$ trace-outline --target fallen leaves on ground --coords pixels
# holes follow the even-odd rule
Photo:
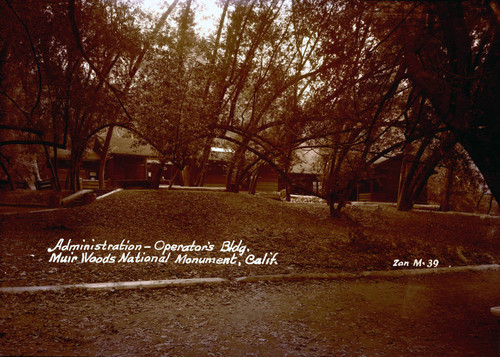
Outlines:
[[[326,204],[308,203],[288,203],[250,195],[217,192],[152,190],[129,190],[119,192],[86,206],[39,213],[0,216],[1,235],[0,242],[1,286],[42,285],[182,278],[215,277],[231,278],[248,275],[305,272],[328,272],[393,269],[394,259],[412,262],[416,259],[439,260],[439,266],[498,263],[500,259],[500,220],[496,218],[455,215],[444,215],[433,212],[399,212],[394,207],[376,206],[347,206],[344,218],[330,218]],[[232,252],[220,252],[223,242],[228,241],[247,246],[249,250],[238,259],[241,265],[193,264],[175,264],[174,260],[179,252],[173,252],[168,263],[114,263],[110,264],[80,263],[59,263],[49,262],[51,255],[47,249],[55,246],[60,239],[73,244],[124,243],[154,247],[148,250],[141,249],[140,254],[162,255],[154,249],[155,244],[198,245],[215,245],[213,252],[188,252],[190,257],[232,257]],[[277,253],[277,265],[249,265],[245,263],[245,256],[263,257],[267,253]],[[96,256],[107,256],[108,251],[94,251]],[[81,256],[81,251],[74,251],[73,255]],[[118,256],[123,252],[112,252]]]

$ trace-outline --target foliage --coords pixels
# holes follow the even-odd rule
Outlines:
[[[79,162],[91,136],[110,123],[124,121],[118,114],[118,104],[108,87],[119,87],[125,81],[130,60],[137,52],[140,34],[135,26],[135,17],[124,4],[104,2],[78,2],[71,19],[68,3],[37,1],[27,4],[13,4],[4,0],[1,11],[14,16],[2,16],[3,28],[8,29],[2,38],[3,51],[1,92],[5,110],[4,121],[0,129],[17,132],[17,140],[3,140],[1,144],[41,144],[46,147],[65,148],[70,144],[72,155],[71,181],[73,189],[77,188]],[[78,47],[72,32],[73,19],[82,40],[82,49]]]
[[[3,0],[1,11],[13,15],[2,19],[0,79],[1,83],[0,148],[12,144],[41,144],[48,158],[48,147],[71,148],[71,187],[76,190],[81,157],[93,135],[103,128],[118,125],[128,127],[154,146],[162,154],[162,162],[170,161],[186,174],[186,184],[203,184],[212,147],[221,139],[233,155],[227,163],[227,191],[236,191],[247,183],[253,192],[262,166],[271,166],[287,183],[287,188],[296,185],[290,175],[300,162],[304,152],[314,151],[323,165],[318,175],[322,182],[322,192],[308,192],[328,199],[334,215],[345,205],[357,183],[377,158],[402,154],[413,157],[414,166],[402,174],[400,209],[409,209],[437,164],[451,155],[455,140],[459,141],[483,174],[493,193],[497,195],[497,121],[493,119],[497,112],[498,76],[498,23],[491,8],[474,1],[460,3],[335,1],[293,1],[276,0],[222,1],[220,23],[211,35],[196,33],[193,1],[174,1],[161,17],[145,14],[128,3],[101,1],[33,2],[30,6]]]

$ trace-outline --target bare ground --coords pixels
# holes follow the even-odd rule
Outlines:
[[[326,205],[314,204],[292,204],[240,194],[213,192],[157,191],[122,191],[86,206],[41,213],[0,216],[0,254],[1,286],[68,284],[74,283],[204,277],[232,278],[246,275],[303,272],[328,272],[394,269],[394,259],[412,264],[417,259],[439,261],[439,267],[462,265],[500,263],[500,222],[499,218],[440,214],[429,212],[398,212],[392,207],[348,207],[342,220],[329,218]],[[60,238],[72,244],[97,243],[118,244],[122,242],[153,247],[140,250],[141,255],[162,255],[154,249],[155,243],[185,245],[215,245],[212,252],[172,252],[169,263],[123,263],[107,264],[81,263],[81,251],[72,252],[79,260],[72,264],[49,262],[51,255],[46,249],[55,247]],[[177,254],[186,254],[190,257],[230,258],[233,253],[219,251],[224,241],[233,241],[247,247],[249,251],[237,258],[240,264],[230,265],[204,264],[174,264]],[[277,264],[267,265],[247,265],[244,260],[249,254],[262,258],[267,253],[270,258],[275,252]],[[106,256],[110,251],[94,251],[96,256]],[[111,252],[119,260],[122,252]]]
[[[490,306],[500,305],[500,275],[496,272],[449,274],[384,280],[322,281],[240,284],[232,279],[238,276],[298,272],[329,272],[402,269],[393,266],[395,259],[412,262],[416,259],[439,261],[439,266],[500,263],[500,222],[498,218],[419,212],[401,213],[390,207],[348,207],[342,219],[329,219],[327,206],[314,204],[290,204],[262,198],[216,192],[159,191],[123,191],[87,206],[41,213],[0,216],[0,265],[2,286],[19,286],[200,277],[222,277],[231,279],[229,284],[151,290],[85,292],[79,291],[8,295],[0,295],[0,355],[165,355],[308,356],[353,355],[495,356],[497,327],[489,311]],[[250,251],[238,258],[241,265],[154,263],[51,263],[47,248],[54,247],[60,238],[78,244],[91,241],[117,244],[126,239],[131,244],[153,245],[159,241],[175,244],[215,244],[214,252],[188,252],[193,257],[231,257],[219,249],[224,241],[242,242]],[[263,256],[267,252],[278,252],[276,265],[248,265],[243,258],[247,255]],[[162,254],[149,249],[150,254]]]
[[[157,355],[180,356],[457,356],[497,356],[497,323],[489,313],[489,307],[500,302],[500,275],[496,272],[439,275],[391,280],[362,280],[347,282],[318,281],[266,284],[260,283],[239,285],[235,283],[227,285],[150,290],[47,293],[8,295],[1,296],[3,308],[0,314],[0,354],[56,355],[148,356]]]

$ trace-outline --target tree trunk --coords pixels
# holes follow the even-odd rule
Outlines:
[[[5,173],[7,177],[9,184],[9,186],[12,191],[15,190],[15,187],[10,174],[7,168],[2,161],[1,159],[0,161],[0,165]]]
[[[108,157],[108,153],[111,139],[113,134],[114,126],[110,126],[108,129],[105,140],[102,150],[101,155],[99,166],[99,189],[103,189],[105,185],[105,169]]]
[[[198,177],[196,181],[196,186],[201,187],[203,187],[205,178],[206,177],[206,173],[208,169],[209,162],[211,150],[212,140],[213,139],[209,138],[206,141],[203,149],[202,160],[200,171]]]
[[[409,211],[413,207],[413,203],[410,198],[411,185],[413,176],[409,174],[410,169],[415,170],[415,161],[414,157],[410,156],[410,160],[408,160],[408,156],[406,154],[403,159],[400,174],[400,178],[398,190],[397,205],[397,209],[401,211]],[[410,168],[407,167],[410,166]]]
[[[192,178],[193,176],[192,171],[193,169],[191,165],[185,165],[184,170],[183,168],[182,173],[183,185],[188,187],[191,186],[192,186]]]
[[[403,191],[398,195],[397,209],[401,211],[408,211],[412,209],[414,204],[422,192],[429,178],[433,174],[435,166],[438,164],[436,163],[434,164],[426,164],[419,168],[414,176],[412,176],[407,185],[403,187]],[[420,163],[416,163],[417,165]]]
[[[474,162],[483,175],[486,182],[492,193],[493,197],[499,201],[500,197],[500,140],[497,138],[500,137],[500,129],[497,134],[491,134],[492,139],[489,143],[477,141],[475,144],[468,141],[461,140],[461,143],[467,151]],[[493,136],[498,134],[499,136]]]
[[[345,190],[344,190],[339,194],[337,194],[337,196],[336,200],[338,201],[337,205],[333,211],[333,215],[332,216],[332,212],[333,202],[331,207],[330,208],[330,216],[333,217],[340,217],[341,215],[341,211],[345,206],[349,200],[349,198],[356,187],[357,185],[357,180],[353,179],[355,180],[350,180]]]
[[[497,69],[498,58],[500,54],[500,36],[494,35],[499,26],[497,21],[489,34],[491,41],[487,41],[489,46],[488,51],[483,51],[486,57],[476,66],[471,65],[470,58],[474,46],[479,39],[468,34],[464,13],[466,15],[462,2],[450,2],[446,3],[436,2],[438,26],[443,29],[444,41],[448,48],[443,53],[454,71],[445,80],[435,74],[435,69],[423,60],[423,56],[419,56],[419,51],[426,51],[421,40],[413,41],[408,38],[403,48],[408,77],[429,99],[441,119],[453,133],[468,153],[482,174],[494,197],[500,199],[500,124],[498,120],[500,91],[499,81],[500,73]],[[471,86],[473,78],[481,78],[477,89],[472,89],[477,85]]]
[[[200,187],[204,187],[204,182],[208,168],[210,157],[211,149],[213,142],[213,137],[208,137],[205,142],[202,159],[201,168],[196,181],[196,186]],[[223,9],[219,23],[216,37],[214,46],[210,60],[210,71],[214,71],[215,62],[217,57],[217,53],[219,49],[220,45],[220,40],[229,4],[229,0],[226,0],[224,4]],[[209,97],[209,93],[212,81],[210,77],[207,80],[205,87],[204,98],[205,108]],[[213,124],[215,124],[217,120],[213,120]],[[217,116],[213,116],[213,118],[217,118]]]
[[[226,180],[226,191],[228,192],[239,193],[239,170],[242,166],[242,161],[245,153],[245,149],[241,145],[236,151],[230,164],[228,170]],[[244,140],[243,143],[244,145],[248,144],[248,140]]]
[[[79,177],[79,173],[81,162],[81,160],[77,158],[72,158],[70,167],[69,171],[70,179],[70,189],[73,193],[81,189],[80,181]]]
[[[285,182],[285,200],[288,202],[292,201],[291,200],[290,186],[288,182]]]
[[[54,156],[53,161],[50,157],[50,154],[48,149],[46,145],[43,145],[44,152],[51,174],[52,177],[54,181],[54,190],[57,191],[61,191],[61,187],[60,182],[58,175],[57,168],[57,148],[53,147],[54,152]]]
[[[450,202],[451,192],[453,184],[453,180],[454,172],[453,167],[447,166],[446,169],[446,174],[444,186],[443,191],[441,198],[440,211],[442,211],[446,212],[450,210]]]
[[[169,191],[171,189],[174,184],[176,179],[178,175],[181,170],[176,167],[176,170],[172,178],[168,187]]]
[[[236,184],[235,185],[236,179],[236,175],[234,167],[234,162],[230,162],[226,176],[226,192],[238,192],[238,188]]]
[[[407,163],[403,162],[402,169],[402,174],[400,180],[403,180],[403,185],[400,185],[400,192],[398,192],[398,202],[397,206],[399,211],[408,211],[413,208],[414,203],[418,199],[424,188],[429,178],[434,172],[435,166],[452,151],[456,143],[456,139],[454,135],[450,133],[446,133],[441,137],[441,141],[438,147],[434,148],[432,152],[426,157],[425,162],[420,162],[423,155],[423,148],[427,147],[426,140],[422,143],[416,156],[411,157],[411,162]],[[410,163],[410,169],[405,168]]]
[[[150,188],[153,189],[159,189],[159,187],[163,171],[163,169],[166,163],[166,160],[162,159],[158,165],[156,169],[153,173],[150,183]]]
[[[335,202],[337,199],[338,198],[336,192],[332,193],[328,196],[328,203],[329,207],[330,217],[335,218],[339,218],[341,213],[341,206],[340,209],[339,209],[338,205],[336,209],[335,205]]]
[[[412,209],[414,202],[413,197],[417,181],[420,179],[418,175],[419,171],[422,167],[422,163],[420,162],[425,151],[431,141],[431,137],[426,137],[421,143],[415,155],[408,154],[404,155],[400,172],[400,180],[398,189],[397,206],[398,210],[403,211],[408,211]],[[411,146],[408,146],[409,150],[411,150]]]
[[[493,199],[493,195],[490,195],[490,197],[488,209],[486,214],[489,215],[491,211],[492,207]]]
[[[58,159],[57,148],[55,145],[53,148],[54,158],[53,156],[53,161],[50,160],[50,155],[48,155],[49,165],[51,165],[51,169],[54,180],[55,190],[57,191],[61,191],[62,189],[61,182],[59,177],[58,166]]]
[[[251,181],[249,187],[248,193],[254,195],[255,195],[256,191],[257,184],[261,169],[261,166],[258,166],[252,176]]]

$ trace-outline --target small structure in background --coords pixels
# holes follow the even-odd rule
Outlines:
[[[80,165],[80,180],[97,180],[97,174],[99,166],[100,157],[97,153],[92,150],[86,150],[83,155],[81,164]],[[57,159],[57,166],[58,176],[61,183],[62,187],[64,187],[64,182],[69,178],[69,174],[71,158],[71,150],[65,149],[57,149],[57,153],[55,157],[51,152],[51,160]],[[48,163],[45,169],[44,176],[49,176],[51,171],[48,171]]]
[[[302,195],[321,194],[322,186],[321,182],[322,172],[320,157],[314,150],[308,149],[299,149],[295,151],[296,158],[296,162],[291,168],[287,175],[290,182],[294,184],[289,187],[289,193],[295,195]],[[285,190],[288,182],[281,177],[279,179],[279,190]]]
[[[152,146],[137,139],[129,132],[122,130],[111,138],[105,169],[105,188],[148,188],[153,173],[160,161],[160,156]],[[287,181],[269,164],[260,162],[247,177],[240,182],[241,191],[268,193],[286,192],[287,186],[289,195],[321,195],[323,178],[322,174],[321,161],[313,150],[303,150],[297,153],[294,163],[287,174]],[[397,203],[403,154],[392,157],[382,157],[377,160],[361,175],[349,201]],[[467,192],[459,183],[460,179],[456,177],[457,183],[450,195],[451,211],[476,212],[498,214],[498,205],[489,192]],[[203,187],[226,187],[228,168],[235,152],[221,143],[216,143],[211,150]],[[99,189],[98,179],[99,169],[105,138],[97,135],[91,148],[84,153],[80,169],[81,189]],[[439,199],[442,195],[442,168],[437,167],[436,175],[431,176],[415,204],[440,204]],[[167,162],[163,169],[161,184],[186,185],[183,176],[172,163]],[[70,168],[71,150],[57,150],[57,163],[59,178],[63,186]],[[55,185],[51,179],[37,181],[37,189],[51,189]],[[50,178],[48,166],[41,176]],[[258,178],[252,187],[257,170]]]
[[[108,152],[105,170],[105,175],[106,187],[111,187],[128,186],[143,183],[148,180],[148,165],[152,163],[158,158],[158,154],[151,145],[142,143],[131,136],[125,137],[113,136],[111,140]],[[98,188],[98,180],[99,164],[101,159],[103,143],[103,138],[96,136],[92,149],[87,149],[83,156],[80,168],[80,178],[82,181],[82,188]],[[57,150],[57,163],[59,179],[63,182],[67,179],[70,166],[71,154],[71,150]]]
[[[108,180],[111,187],[122,186],[129,184],[133,184],[133,181],[139,180],[148,181],[150,169],[148,165],[158,159],[159,155],[151,145],[143,143],[132,137],[122,137],[112,136],[108,153],[108,158],[105,171],[105,179]],[[99,138],[95,141],[94,151],[100,154],[102,151],[103,140]],[[97,180],[98,166],[97,170],[90,172],[89,179]]]
[[[375,161],[364,174],[357,184],[356,190],[350,199],[354,201],[371,202],[389,202],[394,203],[398,201],[398,195],[400,176],[403,158],[402,154],[394,157],[382,157]],[[427,184],[422,191],[416,203],[423,204],[427,204]]]

